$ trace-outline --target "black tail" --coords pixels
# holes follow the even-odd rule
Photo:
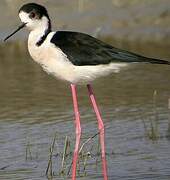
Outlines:
[[[170,65],[170,61],[163,60],[157,59],[155,59],[144,57],[143,56],[141,60],[145,63],[159,64],[161,64]]]
[[[116,60],[120,62],[135,63],[146,63],[159,64],[163,64],[170,65],[170,61],[163,60],[151,58],[147,57],[134,53],[123,50],[116,48],[112,48],[111,50],[111,54],[113,58],[113,62],[114,61]]]

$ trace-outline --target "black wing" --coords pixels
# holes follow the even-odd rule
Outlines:
[[[73,64],[78,66],[89,65],[109,64],[109,63],[113,62],[117,63],[118,62],[120,63],[143,62],[161,64],[170,64],[170,62],[162,60],[153,59],[144,57],[127,51],[112,47],[112,46],[105,43],[89,35],[77,32],[63,31],[57,31],[54,35],[51,40],[51,43],[53,43],[58,47],[66,54],[68,58]]]

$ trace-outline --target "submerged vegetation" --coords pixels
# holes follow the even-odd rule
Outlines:
[[[146,123],[144,119],[142,118],[143,123],[146,136],[148,138],[154,141],[158,140],[160,138],[159,125],[159,118],[157,108],[156,101],[157,95],[157,91],[155,90],[153,94],[153,118],[150,118],[148,126]]]
[[[164,135],[161,135],[160,129],[159,125],[160,127],[160,121],[159,114],[157,106],[157,91],[155,90],[153,94],[153,116],[149,118],[149,120],[145,120],[148,118],[146,118],[142,116],[141,117],[143,123],[145,135],[146,137],[154,142],[159,140],[161,138],[165,137],[169,139],[170,125],[170,115],[168,121],[169,121],[167,129],[167,134],[166,131]],[[169,102],[168,103],[168,109],[170,109]],[[170,101],[169,99],[168,101]]]
[[[46,171],[46,175],[49,179],[50,178],[54,176],[59,175],[62,177],[67,177],[70,175],[72,166],[72,157],[73,153],[72,150],[73,145],[70,140],[68,136],[65,137],[63,151],[60,155],[61,163],[61,168],[58,172],[57,170],[53,168],[54,163],[56,163],[56,158],[55,160],[56,155],[54,155],[54,148],[56,148],[58,147],[55,147],[56,141],[56,132],[55,137],[54,137],[50,147],[50,151],[48,163]],[[88,143],[94,139],[99,133],[96,133],[96,134],[91,137],[90,137],[85,141],[82,144],[79,150],[79,157],[77,165],[77,174],[80,176],[86,176],[87,174],[86,169],[88,165],[88,160],[93,157],[90,155],[96,156],[96,165],[96,167],[99,162],[97,160],[98,159],[97,157],[101,155],[99,151],[99,148],[97,148],[97,151],[93,149],[94,144],[91,145],[91,147]],[[85,146],[89,146],[88,147],[86,150]],[[98,145],[97,145],[98,147],[100,146]]]
[[[55,133],[55,134],[49,148],[49,154],[47,166],[46,171],[45,173],[48,179],[52,179],[53,177],[60,176],[66,178],[70,176],[72,165],[72,157],[73,153],[72,150],[74,145],[71,141],[68,136],[66,136],[64,142],[63,150],[62,152],[58,152],[57,137],[57,133]],[[79,157],[77,165],[77,174],[80,176],[87,176],[87,167],[89,163],[89,161],[95,161],[96,170],[98,169],[97,167],[100,163],[100,158],[101,154],[100,150],[99,141],[97,141],[97,145],[95,145],[96,137],[98,137],[99,132],[98,132],[83,142],[79,149]],[[32,149],[32,145],[29,140],[28,142],[27,140],[26,148],[25,159],[27,162],[36,160],[40,154],[37,154],[37,156],[34,156]],[[61,168],[59,169],[55,169],[56,165],[56,163],[58,164],[59,163]],[[3,167],[6,168],[6,167],[7,166]]]

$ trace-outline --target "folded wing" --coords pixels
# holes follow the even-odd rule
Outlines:
[[[154,59],[145,57],[140,55],[116,48],[93,37],[89,35],[83,33],[66,31],[57,31],[54,35],[51,40],[51,43],[55,44],[58,47],[66,54],[68,58],[72,63],[73,64],[77,66],[94,65],[106,64],[113,63],[137,63],[142,62],[146,63],[163,64],[169,64],[170,66],[170,62],[163,60]]]

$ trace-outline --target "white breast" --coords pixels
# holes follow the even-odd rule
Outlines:
[[[28,42],[28,46],[29,52],[32,57],[37,63],[41,65],[44,70],[49,74],[51,74],[56,77],[60,79],[68,81],[72,81],[72,76],[74,69],[74,67],[67,58],[67,56],[58,48],[53,44],[49,42],[54,34],[54,32],[53,32],[51,33],[50,33],[45,41],[41,46],[37,46],[35,42],[37,42],[37,38],[30,34]]]

